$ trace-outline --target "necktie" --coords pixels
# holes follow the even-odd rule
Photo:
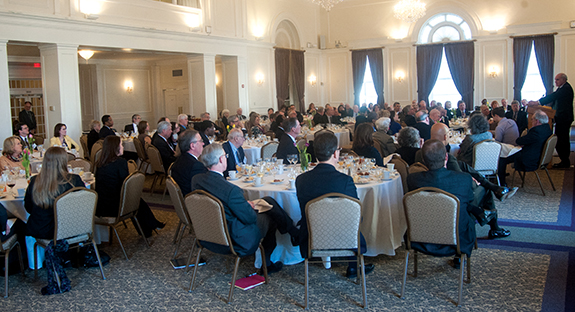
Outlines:
[[[239,150],[236,150],[236,160],[237,164],[241,164],[242,163],[240,157]]]

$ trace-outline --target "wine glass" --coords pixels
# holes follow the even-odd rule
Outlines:
[[[278,167],[274,164],[272,165],[271,166],[270,172],[273,176],[274,181],[276,177],[276,175],[278,172]]]
[[[10,194],[13,196],[15,196],[13,192],[13,188],[16,184],[16,180],[12,175],[8,175],[6,178],[6,184],[10,189]]]
[[[291,155],[287,155],[287,159],[290,164],[295,165],[297,162],[297,154],[289,154]]]

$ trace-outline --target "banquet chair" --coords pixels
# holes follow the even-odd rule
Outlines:
[[[311,262],[310,258],[331,257],[356,257],[358,266],[361,272],[363,307],[367,309],[367,301],[364,259],[360,249],[360,232],[359,228],[362,211],[362,207],[359,200],[339,193],[329,193],[310,201],[306,204],[305,211],[307,219],[308,231],[308,255],[305,261],[305,309],[308,309],[309,294],[309,274],[308,269],[309,263],[321,263],[321,260]],[[330,260],[333,262],[349,262],[348,258],[343,260]]]
[[[21,251],[20,244],[19,245],[17,234],[14,234],[5,241],[0,244],[0,255],[5,258],[4,268],[5,276],[5,294],[4,298],[7,298],[9,295],[9,255],[13,248],[16,247],[18,252],[21,273],[24,277],[24,269]]]
[[[543,194],[543,196],[546,196],[545,192],[542,185],[540,177],[537,170],[544,169],[548,177],[553,190],[556,191],[556,189],[548,171],[547,167],[552,160],[555,147],[557,143],[557,135],[553,135],[549,137],[544,145],[538,165],[537,169],[532,170],[536,176]],[[515,173],[518,172],[521,179],[522,179],[522,183],[521,187],[523,188],[524,186],[526,174],[529,171],[523,171],[523,177],[521,174],[522,171],[515,168],[512,178],[512,186],[514,181]]]
[[[69,152],[67,152],[67,155],[68,161],[75,160],[76,158],[77,157],[73,154]]]
[[[36,239],[34,246],[34,270],[35,278],[37,278],[38,265],[37,260],[37,245],[45,249],[51,241],[55,247],[57,240],[66,240],[71,248],[77,248],[87,244],[92,244],[99,264],[102,279],[106,280],[103,270],[98,249],[93,236],[94,218],[98,196],[96,192],[82,187],[74,187],[57,197],[54,202],[54,214],[55,234],[53,240],[45,239]],[[60,288],[60,281],[56,272],[54,271],[56,281]]]
[[[80,167],[84,169],[82,170],[85,172],[90,172],[92,166],[90,162],[82,158],[76,158],[72,160],[70,160],[68,161],[68,165],[71,165],[73,169],[74,168]]]
[[[140,161],[140,164],[138,169],[142,170],[142,172],[147,172],[148,167],[151,165],[148,159],[147,155],[146,150],[139,139],[135,138],[133,141],[138,157]],[[145,163],[146,167],[144,171],[142,168]]]
[[[402,181],[403,188],[404,194],[407,193],[408,188],[407,183],[407,178],[410,166],[399,156],[398,155],[394,155],[390,161],[390,163],[394,164],[395,168],[399,173],[401,177]]]
[[[99,225],[108,226],[115,234],[127,261],[129,259],[117,231],[116,226],[125,220],[130,219],[135,223],[145,242],[148,248],[150,247],[148,240],[143,234],[143,232],[137,217],[142,192],[145,179],[145,175],[140,172],[136,172],[129,175],[124,181],[122,186],[118,214],[116,217],[95,217],[95,223]]]
[[[182,238],[185,233],[186,228],[191,227],[191,222],[185,205],[185,201],[179,186],[173,178],[169,175],[166,180],[166,186],[168,190],[175,211],[180,221],[176,229],[174,239],[174,243],[177,244],[174,253],[173,259],[177,258],[178,251],[180,247]],[[190,257],[188,258],[187,267],[189,267],[189,262],[195,248],[195,244],[190,252]]]
[[[406,254],[405,258],[403,279],[400,298],[404,299],[405,285],[406,283],[409,257],[412,251],[414,260],[414,270],[413,277],[417,277],[418,262],[417,253],[418,251],[412,248],[412,242],[436,244],[452,247],[452,253],[446,256],[456,255],[461,257],[461,261],[459,281],[459,288],[457,306],[461,305],[464,278],[465,264],[467,265],[467,278],[466,283],[471,282],[470,269],[470,260],[460,249],[460,241],[458,228],[460,215],[459,214],[460,203],[457,197],[449,193],[434,187],[425,187],[410,192],[404,195],[403,201],[405,214],[407,223],[406,246]]]
[[[88,135],[84,134],[80,137],[80,143],[83,151],[84,157],[84,159],[88,160],[89,162],[90,158],[87,140],[87,136]]]
[[[261,159],[272,158],[274,153],[276,153],[279,143],[277,142],[270,142],[261,147]]]
[[[499,178],[497,174],[498,164],[501,151],[501,144],[493,140],[484,140],[474,145],[473,150],[473,154],[472,167],[477,171],[482,174],[486,176],[491,176],[495,175],[499,186],[501,185]]]
[[[138,171],[138,166],[136,162],[134,160],[130,159],[127,163],[128,165],[128,169],[130,174],[135,172]]]
[[[95,165],[97,160],[96,158],[96,154],[101,151],[101,150],[103,146],[103,140],[97,140],[92,147],[91,154],[90,152],[90,157],[92,164],[92,172],[95,173]]]
[[[153,195],[156,183],[160,179],[157,179],[161,176],[165,176],[166,172],[162,161],[161,156],[157,148],[152,145],[147,145],[147,151],[148,159],[151,165],[154,172],[154,179],[152,183],[151,188],[150,194]]]
[[[378,152],[379,152],[381,157],[383,158],[384,156],[382,148],[378,141],[374,140],[374,142],[373,140],[374,146]]]
[[[419,172],[428,171],[428,169],[424,164],[420,162],[417,162],[408,167],[408,174],[416,173]]]
[[[162,196],[162,200],[164,200],[165,195],[168,190],[167,187],[167,179],[170,175],[171,177],[172,169],[174,163],[171,163],[169,167],[168,168],[167,174],[166,175],[165,186],[164,191]]]
[[[227,301],[228,304],[232,301],[238,269],[241,257],[235,251],[229,233],[223,205],[216,197],[202,190],[196,190],[185,197],[186,208],[192,224],[196,237],[194,240],[193,246],[197,245],[199,249],[197,253],[194,269],[190,285],[189,292],[195,289],[195,281],[201,254],[204,248],[219,253],[221,250],[211,250],[211,244],[217,244],[225,247],[229,247],[229,251],[224,254],[233,256],[235,259],[235,265]],[[262,268],[264,273],[265,283],[269,283],[267,271],[266,260],[262,262]],[[260,240],[259,248],[262,259],[265,259],[264,249]],[[212,243],[206,246],[201,245],[205,242]]]

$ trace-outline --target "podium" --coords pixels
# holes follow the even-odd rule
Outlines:
[[[553,131],[553,125],[552,118],[553,120],[555,115],[557,111],[547,106],[535,105],[533,106],[529,106],[527,110],[528,114],[528,128],[530,129],[532,126],[532,115],[538,110],[540,110],[546,113],[549,118],[549,125],[552,131]]]

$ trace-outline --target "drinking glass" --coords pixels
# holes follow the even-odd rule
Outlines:
[[[289,154],[291,155],[287,155],[287,159],[290,164],[295,165],[297,162],[297,154]]]
[[[15,196],[13,192],[13,188],[16,184],[16,178],[11,175],[8,175],[6,178],[6,184],[10,189],[10,194],[13,196]]]

